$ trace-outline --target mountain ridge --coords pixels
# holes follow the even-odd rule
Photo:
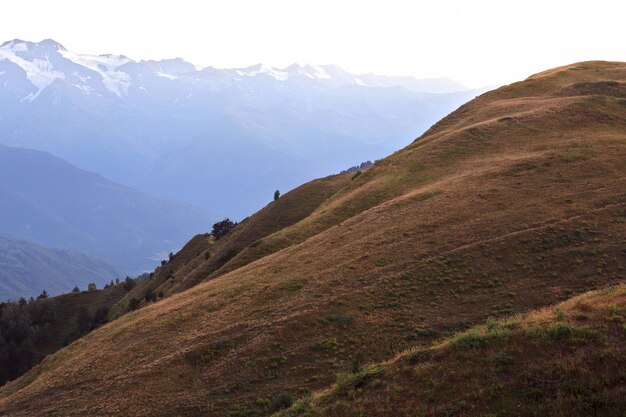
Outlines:
[[[277,80],[285,81],[291,76],[300,76],[320,80],[333,80],[335,86],[353,84],[372,87],[399,86],[418,92],[433,93],[449,93],[469,90],[466,86],[444,77],[437,77],[420,79],[409,76],[391,76],[369,73],[357,75],[348,73],[336,65],[316,65],[308,64],[302,65],[295,63],[283,68],[267,66],[260,63],[240,68],[217,68],[211,66],[200,68],[179,57],[159,60],[145,60],[135,61],[123,55],[107,54],[93,55],[70,52],[61,44],[51,39],[46,39],[40,42],[33,42],[14,39],[0,44],[0,60],[7,60],[19,65],[23,64],[22,55],[30,53],[34,54],[38,49],[42,49],[46,53],[38,59],[49,60],[49,53],[59,52],[64,58],[76,64],[97,72],[103,67],[108,67],[108,72],[123,72],[124,66],[146,64],[157,69],[179,67],[172,72],[158,71],[159,76],[166,78],[195,73],[205,71],[222,71],[248,77],[252,76],[263,75],[271,76]],[[111,88],[112,92],[121,97],[120,90]],[[42,61],[38,69],[42,70],[46,67]],[[50,78],[57,78],[53,72]],[[93,65],[99,60],[99,65]],[[28,72],[27,68],[21,68]]]

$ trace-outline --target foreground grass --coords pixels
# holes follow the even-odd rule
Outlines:
[[[349,375],[339,375],[336,384],[329,389],[299,400],[288,409],[275,413],[273,417],[318,416],[546,416],[623,416],[626,408],[626,286],[622,285],[583,294],[555,306],[504,320],[490,320],[485,324],[460,333],[441,343],[403,353],[389,362],[370,366]]]

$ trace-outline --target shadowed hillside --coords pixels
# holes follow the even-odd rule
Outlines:
[[[0,389],[0,410],[11,415],[49,414],[54,415],[114,414],[155,415],[266,416],[289,406],[293,400],[330,386],[338,373],[366,363],[383,362],[412,347],[430,344],[485,320],[550,305],[586,291],[624,280],[626,215],[626,105],[623,96],[626,74],[625,63],[586,62],[552,70],[481,96],[447,116],[412,144],[375,164],[354,179],[352,173],[337,177],[325,200],[308,204],[308,208],[278,227],[267,227],[250,236],[251,244],[241,236],[264,218],[263,211],[245,221],[221,244],[197,237],[167,264],[181,289],[200,281],[191,288],[129,313],[48,358],[26,375]],[[213,256],[232,244],[233,257],[217,267]]]
[[[28,302],[24,299],[13,302],[0,303],[0,385],[23,374],[48,355],[53,353],[108,321],[110,308],[127,292],[123,283],[100,290],[72,292],[51,298],[38,298]]]

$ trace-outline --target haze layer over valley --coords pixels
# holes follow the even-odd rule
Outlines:
[[[224,215],[242,219],[267,203],[275,189],[288,190],[308,180],[340,171],[363,161],[381,158],[404,146],[444,115],[477,94],[446,78],[418,80],[413,78],[350,74],[335,66],[294,65],[280,69],[260,65],[236,69],[199,68],[181,59],[137,62],[125,56],[76,54],[51,39],[36,43],[12,39],[0,46],[0,143],[50,152],[80,167],[153,195],[175,199],[208,209],[217,217]]]

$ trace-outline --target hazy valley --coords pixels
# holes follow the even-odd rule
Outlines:
[[[418,80],[413,78],[350,74],[335,66],[292,65],[281,70],[260,65],[237,69],[198,68],[184,60],[138,61],[119,55],[83,55],[69,51],[52,39],[36,43],[13,39],[0,46],[0,143],[50,152],[78,166],[152,195],[179,200],[211,211],[216,217],[227,216],[241,219],[265,205],[276,188],[288,190],[314,178],[336,172],[363,161],[381,158],[403,146],[446,114],[479,93],[447,79]]]

